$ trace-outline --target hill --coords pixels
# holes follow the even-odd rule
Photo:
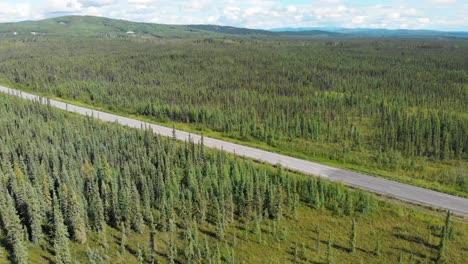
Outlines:
[[[287,37],[334,37],[344,36],[340,33],[328,32],[320,30],[313,30],[294,32],[274,32],[266,30],[242,28],[226,26],[212,25],[171,25],[134,22],[101,17],[87,16],[66,16],[36,21],[27,21],[12,23],[0,23],[0,35],[7,36],[28,36],[32,35],[90,37],[135,37],[158,38],[198,38],[242,37],[282,38]]]
[[[214,32],[222,34],[238,35],[247,36],[245,35],[253,36],[257,35],[258,36],[276,36],[280,34],[273,32],[265,30],[252,29],[233,27],[228,26],[210,25],[188,25],[187,27],[191,29],[205,31],[210,32]]]
[[[398,29],[394,30],[379,28],[344,28],[322,27],[315,28],[305,27],[301,27],[297,28],[279,28],[271,29],[270,31],[275,33],[284,34],[288,33],[301,35],[311,31],[319,31],[326,32],[330,34],[341,34],[341,36],[368,37],[447,37],[468,38],[468,32],[464,32],[427,30],[420,30]]]
[[[213,32],[202,31],[185,26],[175,25],[168,25],[148,23],[143,23],[89,16],[66,16],[36,21],[29,21],[13,23],[4,23],[0,24],[0,34],[14,34],[15,31],[19,36],[24,35],[70,36],[87,37],[113,37],[130,36],[151,37],[162,38],[166,37],[171,38],[196,37],[207,37],[217,35]]]

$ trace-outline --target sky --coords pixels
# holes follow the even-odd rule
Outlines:
[[[468,0],[421,0],[417,1],[389,0],[377,1],[373,0],[237,0],[0,0],[0,22],[12,22],[28,20],[36,20],[67,15],[89,15],[143,22],[170,24],[214,24],[241,27],[265,29],[289,27],[323,27],[413,29],[430,29],[452,31],[468,31]]]

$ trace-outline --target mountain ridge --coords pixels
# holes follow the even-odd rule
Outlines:
[[[104,17],[88,16],[61,16],[63,17],[50,18],[41,20],[16,22],[0,23],[0,35],[4,36],[15,35],[37,35],[60,36],[93,37],[135,37],[158,38],[222,38],[226,37],[255,38],[336,38],[359,37],[449,37],[468,38],[468,32],[450,32],[430,30],[412,30],[400,29],[392,30],[388,29],[350,28],[319,27],[285,28],[280,28],[267,30],[205,24],[181,25],[160,24],[143,22],[136,22],[118,19],[113,19]]]

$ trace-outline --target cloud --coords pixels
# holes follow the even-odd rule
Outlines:
[[[82,10],[82,4],[77,0],[47,0],[44,4],[43,6],[47,13],[70,13],[77,12],[81,10]]]
[[[100,7],[117,3],[119,1],[113,0],[78,0],[79,3],[84,7]]]
[[[17,21],[29,19],[36,19],[67,14],[103,16],[107,17],[137,21],[173,24],[201,24],[205,23],[256,28],[299,27],[368,27],[441,29],[446,30],[468,30],[467,25],[468,4],[462,1],[452,0],[430,0],[412,1],[390,0],[378,5],[374,1],[364,2],[337,0],[298,1],[274,0],[126,0],[19,0],[14,3],[0,3],[0,21]]]
[[[0,22],[20,21],[38,19],[42,18],[42,15],[36,13],[32,4],[24,3],[0,3]]]
[[[453,4],[457,3],[457,0],[432,0],[433,3],[440,4]]]

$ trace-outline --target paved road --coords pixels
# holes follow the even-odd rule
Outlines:
[[[340,182],[361,189],[424,205],[430,206],[435,208],[448,209],[460,214],[468,215],[468,199],[458,197],[401,183],[328,166],[283,155],[207,137],[205,137],[204,142],[205,146],[212,148],[220,149],[238,155],[243,156],[274,165],[280,164],[289,169],[311,175],[319,176],[336,182]],[[136,128],[147,128],[151,129],[156,133],[165,136],[173,137],[173,129],[166,127],[152,124],[133,119],[99,111],[64,103],[59,101],[42,98],[38,96],[9,88],[0,86],[0,92],[11,94],[26,99],[39,101],[45,104],[49,104],[60,109],[75,113],[94,117],[104,121],[114,122]],[[175,133],[176,138],[184,141],[190,138],[196,143],[200,142],[201,136],[182,131],[176,130]]]

